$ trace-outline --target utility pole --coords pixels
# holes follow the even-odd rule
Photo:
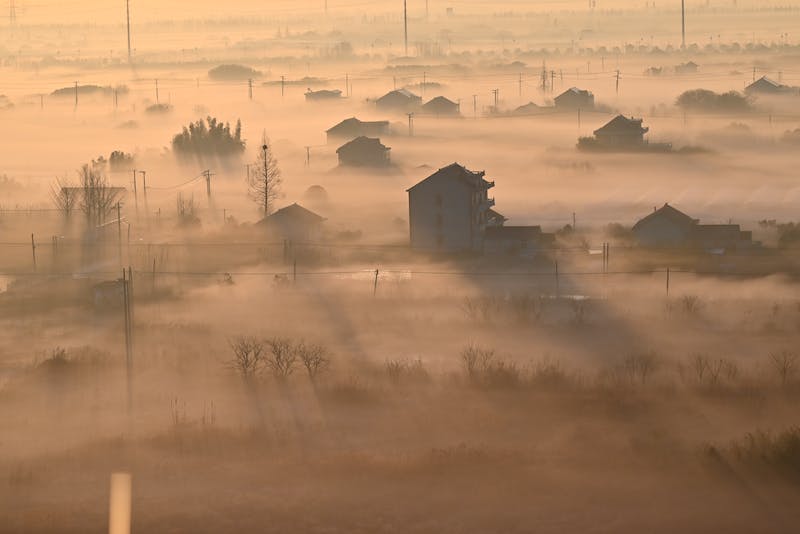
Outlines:
[[[253,82],[252,78],[250,79],[248,79],[248,88],[249,100],[252,100],[253,98]]]
[[[477,118],[477,95],[475,94],[472,95],[473,101],[473,112],[474,118]]]
[[[36,246],[34,238],[34,234],[32,232],[31,237],[32,256],[33,264],[33,269],[35,273],[37,269],[36,252]]]
[[[124,323],[126,358],[126,375],[127,397],[127,407],[129,416],[132,410],[132,376],[133,354],[133,306],[132,299],[133,295],[132,286],[132,271],[130,267],[126,271],[123,267],[122,272],[123,276],[121,280],[123,292]]]
[[[209,207],[211,207],[211,178],[214,174],[208,169],[202,172],[205,178],[206,182],[207,195],[208,203]]]
[[[682,50],[685,50],[686,46],[685,31],[685,0],[681,0],[681,12],[682,34],[682,47],[681,45]]]
[[[498,111],[499,95],[499,89],[494,89],[492,90],[494,101],[494,109],[496,113]]]
[[[519,98],[522,98],[522,88],[523,82],[522,77],[522,73],[519,73],[518,80],[518,84]]]
[[[407,6],[407,0],[404,0],[404,36],[405,52],[405,56],[408,57],[408,29]]]
[[[619,92],[620,72],[619,70],[616,70],[616,93],[618,96]]]
[[[126,9],[127,31],[127,46],[129,65],[132,60],[131,43],[131,39],[130,16],[130,11],[129,6],[130,0],[126,0]]]
[[[77,109],[78,103],[78,81],[75,81],[74,84],[75,101],[74,105],[75,109]]]
[[[346,73],[345,86],[345,93],[347,97],[350,97],[349,80],[349,73]]]
[[[133,185],[135,204],[135,208],[137,216],[138,218],[138,201],[137,180],[137,173],[136,169],[133,169],[132,174],[133,172]]]
[[[413,119],[414,113],[412,112],[407,114],[408,118],[408,133],[409,137],[413,137],[414,133],[413,128]]]
[[[159,104],[159,94],[158,79],[155,79],[155,87],[156,103]]]
[[[146,216],[146,221],[150,220],[149,219],[149,210],[147,200],[147,194],[146,175],[146,171],[143,170],[138,172],[142,175],[143,191],[143,196],[145,208]]]
[[[281,76],[281,94],[282,98],[284,97],[285,85],[285,76]]]
[[[117,212],[118,238],[118,255],[120,267],[122,264],[122,244],[121,221],[121,206],[120,202],[117,202],[116,207]]]
[[[305,146],[306,154],[306,158],[305,165],[306,167],[310,167],[310,146]]]
[[[10,11],[9,15],[10,25],[13,25],[12,26],[16,24],[16,13],[15,2],[14,0],[10,0]]]
[[[427,85],[427,76],[426,72],[423,72],[423,81],[421,89],[421,95],[424,97],[426,85]]]

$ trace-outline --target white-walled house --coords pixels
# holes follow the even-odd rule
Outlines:
[[[482,251],[485,234],[485,229],[490,222],[489,212],[495,201],[488,196],[488,191],[496,184],[485,180],[483,171],[473,172],[456,162],[441,169],[407,190],[409,197],[410,240],[412,248],[447,251]]]

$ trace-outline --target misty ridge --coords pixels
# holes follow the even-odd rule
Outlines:
[[[229,2],[224,13],[207,0],[187,6],[142,0],[110,6],[81,0],[49,7],[17,0],[4,7],[0,37],[0,113],[6,124],[0,154],[0,532],[755,532],[795,532],[800,521],[800,227],[797,152],[800,145],[800,44],[790,23],[800,15],[800,3],[790,1],[624,2],[620,0],[465,2]]]

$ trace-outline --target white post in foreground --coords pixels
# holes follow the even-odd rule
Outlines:
[[[131,528],[131,499],[132,481],[131,474],[127,473],[112,473],[110,481],[109,524],[109,534],[130,534]]]

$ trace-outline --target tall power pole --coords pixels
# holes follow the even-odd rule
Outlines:
[[[408,30],[407,7],[407,0],[404,0],[404,38],[405,52],[405,56],[408,57]]]
[[[130,0],[126,0],[126,10],[127,32],[127,42],[128,56],[129,64],[131,61],[131,41],[130,18],[130,13],[129,4]]]
[[[10,0],[9,10],[10,8],[9,19],[10,23],[12,26],[16,24],[16,13],[15,2],[14,0]]]
[[[682,49],[685,49],[686,45],[685,32],[685,0],[681,0],[681,11],[682,33]]]

